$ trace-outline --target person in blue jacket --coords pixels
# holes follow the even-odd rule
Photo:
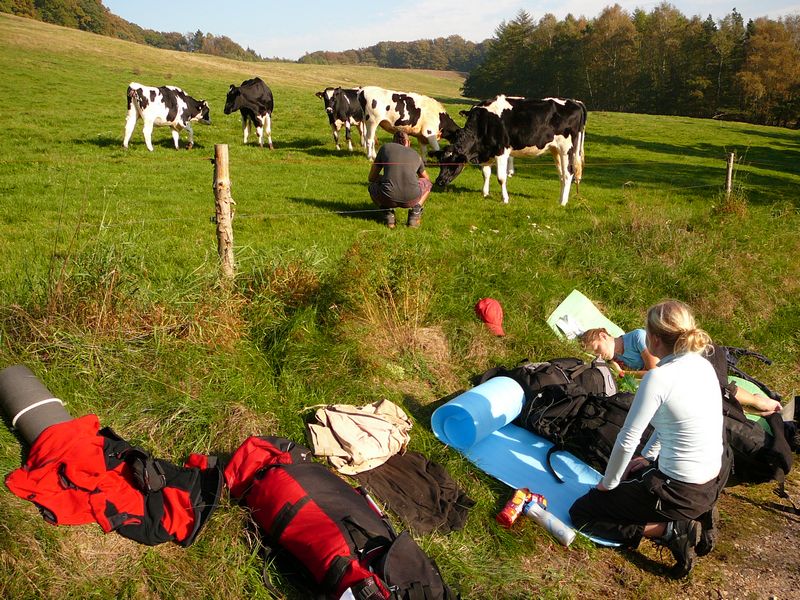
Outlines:
[[[646,372],[656,367],[658,363],[658,359],[650,353],[646,345],[644,329],[636,329],[618,337],[611,336],[605,328],[596,328],[586,331],[581,337],[581,341],[585,350],[607,361],[612,361],[616,362],[620,370],[640,378]]]

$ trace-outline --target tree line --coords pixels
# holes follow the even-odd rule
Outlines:
[[[605,8],[599,16],[590,20],[569,15],[560,21],[549,13],[536,22],[523,10],[512,20],[501,24],[488,42],[485,60],[467,76],[463,90],[467,97],[488,97],[501,93],[534,97],[560,96],[583,99],[592,110],[597,110],[725,118],[782,126],[797,126],[800,115],[800,14],[776,19],[760,18],[746,23],[735,9],[722,19],[687,17],[666,1],[648,12],[638,9],[630,14],[618,5]]]
[[[425,39],[409,42],[381,42],[369,47],[338,52],[319,51],[308,53],[301,57],[297,62],[312,64],[348,64],[371,65],[389,68],[412,68],[469,72],[478,67],[485,57],[486,42],[476,43],[468,41],[457,35],[432,39]]]
[[[262,57],[250,48],[245,49],[228,37],[212,35],[198,30],[194,33],[162,32],[143,28],[114,14],[98,0],[0,0],[0,11],[35,19],[50,23],[165,49],[187,52],[196,52],[215,55],[243,61],[258,61],[269,60]]]

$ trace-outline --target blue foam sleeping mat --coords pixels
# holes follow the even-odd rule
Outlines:
[[[517,382],[507,377],[495,377],[447,402],[434,412],[431,419],[432,429],[439,440],[459,451],[481,470],[513,488],[527,487],[533,492],[542,494],[548,499],[548,510],[572,528],[568,510],[572,503],[600,481],[602,475],[566,451],[551,455],[551,465],[565,482],[560,484],[546,468],[546,455],[552,444],[545,439],[511,422],[522,410],[524,392]],[[616,542],[589,536],[596,543],[609,546],[618,546]]]

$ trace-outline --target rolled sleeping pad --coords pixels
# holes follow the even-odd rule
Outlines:
[[[523,389],[515,380],[504,376],[497,376],[461,394],[435,410],[431,418],[432,429],[437,438],[444,443],[462,451],[468,449],[497,430],[512,422],[521,412],[525,398]]]
[[[0,408],[10,421],[12,428],[16,428],[27,443],[32,444],[43,430],[52,425],[72,420],[71,416],[65,409],[62,401],[54,396],[33,373],[29,368],[23,365],[13,365],[0,371]]]

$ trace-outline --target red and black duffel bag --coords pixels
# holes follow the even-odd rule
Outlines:
[[[238,448],[225,468],[224,476],[231,495],[248,507],[270,546],[287,551],[307,570],[317,589],[331,598],[339,598],[348,591],[359,600],[452,600],[458,597],[444,582],[435,564],[406,532],[397,536],[388,521],[366,495],[349,485],[326,467],[311,460],[311,451],[287,439],[274,437],[250,437]]]
[[[17,496],[35,504],[46,521],[55,525],[76,525],[97,522],[106,533],[112,531],[143,544],[152,545],[173,541],[183,546],[191,544],[217,505],[222,486],[220,469],[208,463],[208,456],[196,454],[182,467],[154,458],[144,450],[134,447],[107,427],[101,429],[97,415],[86,416],[48,426],[34,441],[24,466],[12,472],[6,479],[6,485]]]

